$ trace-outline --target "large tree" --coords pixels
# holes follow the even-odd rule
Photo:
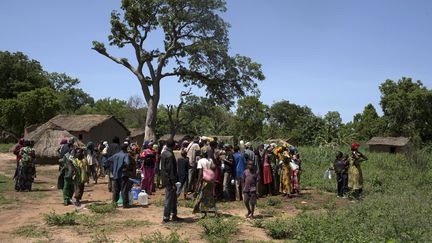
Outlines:
[[[135,67],[128,59],[116,57],[110,54],[102,42],[93,41],[93,49],[115,62],[126,67],[136,76],[141,85],[142,91],[148,107],[145,125],[145,140],[154,139],[158,107],[161,91],[161,81],[168,77],[175,77],[187,87],[192,85],[204,88],[208,97],[216,99],[224,103],[231,103],[234,98],[248,93],[257,91],[256,79],[261,80],[265,79],[261,69],[261,65],[253,62],[250,58],[238,55],[230,56],[229,51],[228,24],[218,15],[226,10],[225,1],[221,0],[122,0],[121,12],[113,11],[111,15],[111,33],[108,37],[110,45],[120,48],[131,46],[134,50],[136,62]],[[152,48],[147,44],[149,35],[156,35],[163,32],[163,48]]]
[[[432,141],[432,91],[426,88],[421,81],[413,82],[411,78],[406,78],[404,77],[397,81],[387,80],[380,86],[381,96],[381,106],[384,113],[384,117],[387,124],[388,133],[393,136],[407,136],[415,138],[419,138],[423,141]]]
[[[362,113],[359,113],[354,116],[353,126],[360,139],[369,139],[373,137],[373,136],[377,136],[383,133],[384,128],[383,119],[379,117],[377,112],[375,108],[372,104],[368,104],[364,109]]]
[[[234,120],[234,130],[236,134],[245,139],[252,139],[262,138],[263,132],[263,127],[267,112],[268,107],[260,101],[258,96],[247,96],[247,97],[240,99],[237,104],[236,116]]]

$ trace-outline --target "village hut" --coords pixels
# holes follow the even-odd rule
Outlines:
[[[58,115],[50,120],[50,122],[67,131],[77,138],[86,145],[90,141],[97,143],[101,141],[111,141],[114,136],[119,137],[121,141],[125,139],[131,132],[117,119],[113,116],[107,115]]]
[[[369,150],[372,152],[380,152],[395,153],[399,153],[407,151],[408,148],[410,143],[410,139],[405,137],[374,137],[368,141],[367,144],[369,146]]]
[[[130,137],[131,142],[134,143],[138,144],[140,147],[144,143],[145,131],[144,129],[138,128],[129,128],[130,134],[129,139]]]
[[[36,163],[41,164],[58,164],[59,155],[57,151],[60,145],[60,141],[64,138],[70,138],[74,136],[67,131],[60,127],[50,122],[48,122],[38,127],[36,130],[35,130],[24,137],[28,140],[33,140],[35,143],[34,147],[36,154]],[[82,142],[76,141],[75,145],[82,147],[85,145]]]
[[[278,138],[271,138],[266,140],[266,142],[269,144],[274,143],[278,145],[286,145],[286,144],[290,145],[294,145],[293,141],[290,140],[292,139]]]

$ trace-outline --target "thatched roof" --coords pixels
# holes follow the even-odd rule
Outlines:
[[[291,145],[292,143],[291,144],[290,139],[278,138],[273,139],[271,138],[272,139],[267,139],[266,142],[270,144],[273,143],[275,143],[279,145],[287,144]]]
[[[128,128],[130,132],[130,137],[135,137],[140,136],[145,134],[145,130],[141,128]]]
[[[367,144],[370,145],[379,145],[398,146],[403,146],[407,145],[410,139],[411,138],[401,137],[374,137],[368,141]]]
[[[74,136],[72,134],[51,122],[48,122],[38,127],[35,131],[34,131],[26,136],[25,139],[34,140],[35,144],[34,148],[36,153],[36,158],[57,158],[58,156],[57,150],[60,142],[63,138],[67,137],[69,138]],[[76,139],[76,144],[79,146],[83,146],[85,145]]]
[[[48,121],[66,130],[75,132],[82,131],[89,132],[92,128],[97,126],[110,119],[116,120],[125,130],[129,131],[121,122],[114,117],[109,115],[59,115]]]

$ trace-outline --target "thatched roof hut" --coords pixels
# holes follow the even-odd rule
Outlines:
[[[95,143],[105,140],[111,141],[114,136],[116,136],[123,140],[130,134],[130,131],[117,119],[113,116],[107,115],[59,115],[48,121],[67,131],[76,137],[84,143],[91,141]]]
[[[374,137],[368,141],[367,144],[369,146],[369,150],[372,152],[382,152],[395,153],[402,152],[406,151],[409,146],[410,142],[410,138],[402,137]]]
[[[56,125],[50,122],[48,122],[38,127],[36,130],[35,130],[25,136],[25,139],[34,140],[35,144],[34,148],[36,153],[36,163],[41,164],[54,164],[58,163],[58,151],[60,140],[66,137],[70,138],[74,136],[67,131]],[[84,146],[84,144],[79,141],[75,142],[79,146]]]

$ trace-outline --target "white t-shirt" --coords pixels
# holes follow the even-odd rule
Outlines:
[[[197,167],[197,169],[211,169],[212,162],[213,161],[206,158],[201,158],[203,159],[198,160]]]

